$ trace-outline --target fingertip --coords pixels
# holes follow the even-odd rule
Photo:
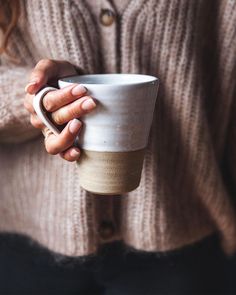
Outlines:
[[[82,125],[82,122],[81,121],[77,119],[74,119],[70,121],[68,125],[69,131],[72,135],[76,135],[79,131]]]
[[[69,152],[70,152],[70,156],[73,158],[77,158],[76,159],[80,156],[80,150],[79,149],[75,147],[76,148],[71,148]]]
[[[80,150],[78,148],[74,147],[71,148],[66,151],[59,154],[61,158],[70,162],[73,162],[78,160],[80,156]]]

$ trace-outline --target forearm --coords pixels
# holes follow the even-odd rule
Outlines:
[[[34,128],[30,123],[30,118],[29,113],[25,109],[23,105],[23,101],[25,96],[24,88],[28,81],[29,74],[31,69],[23,67],[16,67],[0,66],[0,142],[16,142],[14,143],[26,141],[39,135],[40,131]]]

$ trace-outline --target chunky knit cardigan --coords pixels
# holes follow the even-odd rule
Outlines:
[[[0,232],[14,232],[25,235],[54,252],[72,256],[80,256],[96,252],[100,245],[119,239],[133,248],[148,251],[166,251],[179,248],[197,241],[214,232],[219,233],[225,250],[233,252],[236,248],[235,191],[236,177],[236,96],[236,0],[209,1],[167,0],[124,0],[120,1],[96,0],[21,0],[21,16],[10,40],[9,51],[19,60],[17,65],[5,56],[1,56],[0,73]],[[79,186],[77,165],[63,160],[57,156],[51,156],[46,153],[42,134],[30,125],[28,112],[23,108],[24,90],[30,72],[40,58],[68,60],[86,73],[140,73],[158,76],[161,82],[159,94],[145,157],[140,186],[135,190],[121,196],[99,196],[85,191]],[[100,15],[102,9],[111,9],[116,16],[114,22],[107,26],[102,23]]]

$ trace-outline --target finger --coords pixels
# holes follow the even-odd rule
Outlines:
[[[72,102],[82,96],[86,93],[86,89],[83,85],[73,84],[58,90],[48,92],[45,96],[43,100],[44,107],[45,107],[47,111],[51,112],[55,111],[61,107],[67,105],[67,104]]]
[[[61,125],[75,118],[77,118],[93,110],[96,106],[96,104],[94,100],[89,96],[85,96],[81,98],[76,100],[68,105],[63,107],[56,111],[52,113],[52,118],[56,124]]]
[[[33,106],[33,95],[31,95],[27,93],[24,100],[24,106],[27,110],[29,112],[32,114],[36,114],[35,113]]]
[[[56,61],[49,59],[42,59],[37,63],[30,76],[30,80],[28,84],[25,89],[26,92],[30,94],[35,94],[40,88],[46,84],[48,80],[54,76],[56,76],[58,71],[58,64]]]
[[[71,147],[82,125],[82,124],[79,120],[75,119],[71,121],[70,121],[59,135],[50,134],[45,140],[45,147],[48,153],[54,155],[55,155],[64,151],[70,147]]]
[[[40,120],[36,114],[31,114],[30,119],[31,124],[36,128],[39,129],[43,129],[45,126],[41,120]]]
[[[80,156],[80,151],[79,149],[75,147],[72,147],[70,148],[64,152],[60,153],[60,157],[70,162],[72,162],[78,160]]]

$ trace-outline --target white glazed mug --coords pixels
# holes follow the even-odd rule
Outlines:
[[[78,136],[78,144],[81,149],[81,155],[78,162],[79,172],[79,181],[81,186],[88,191],[98,194],[109,195],[120,194],[131,191],[139,186],[144,157],[154,112],[158,89],[158,79],[154,76],[134,74],[97,74],[95,75],[88,75],[74,76],[63,78],[58,81],[59,87],[62,88],[70,84],[75,83],[81,84],[87,89],[87,93],[95,99],[97,106],[92,112],[79,118],[83,123],[81,131]],[[34,99],[34,109],[44,124],[56,134],[60,132],[55,125],[49,118],[42,107],[42,100],[46,93],[54,89],[50,87],[46,87],[37,94]]]

